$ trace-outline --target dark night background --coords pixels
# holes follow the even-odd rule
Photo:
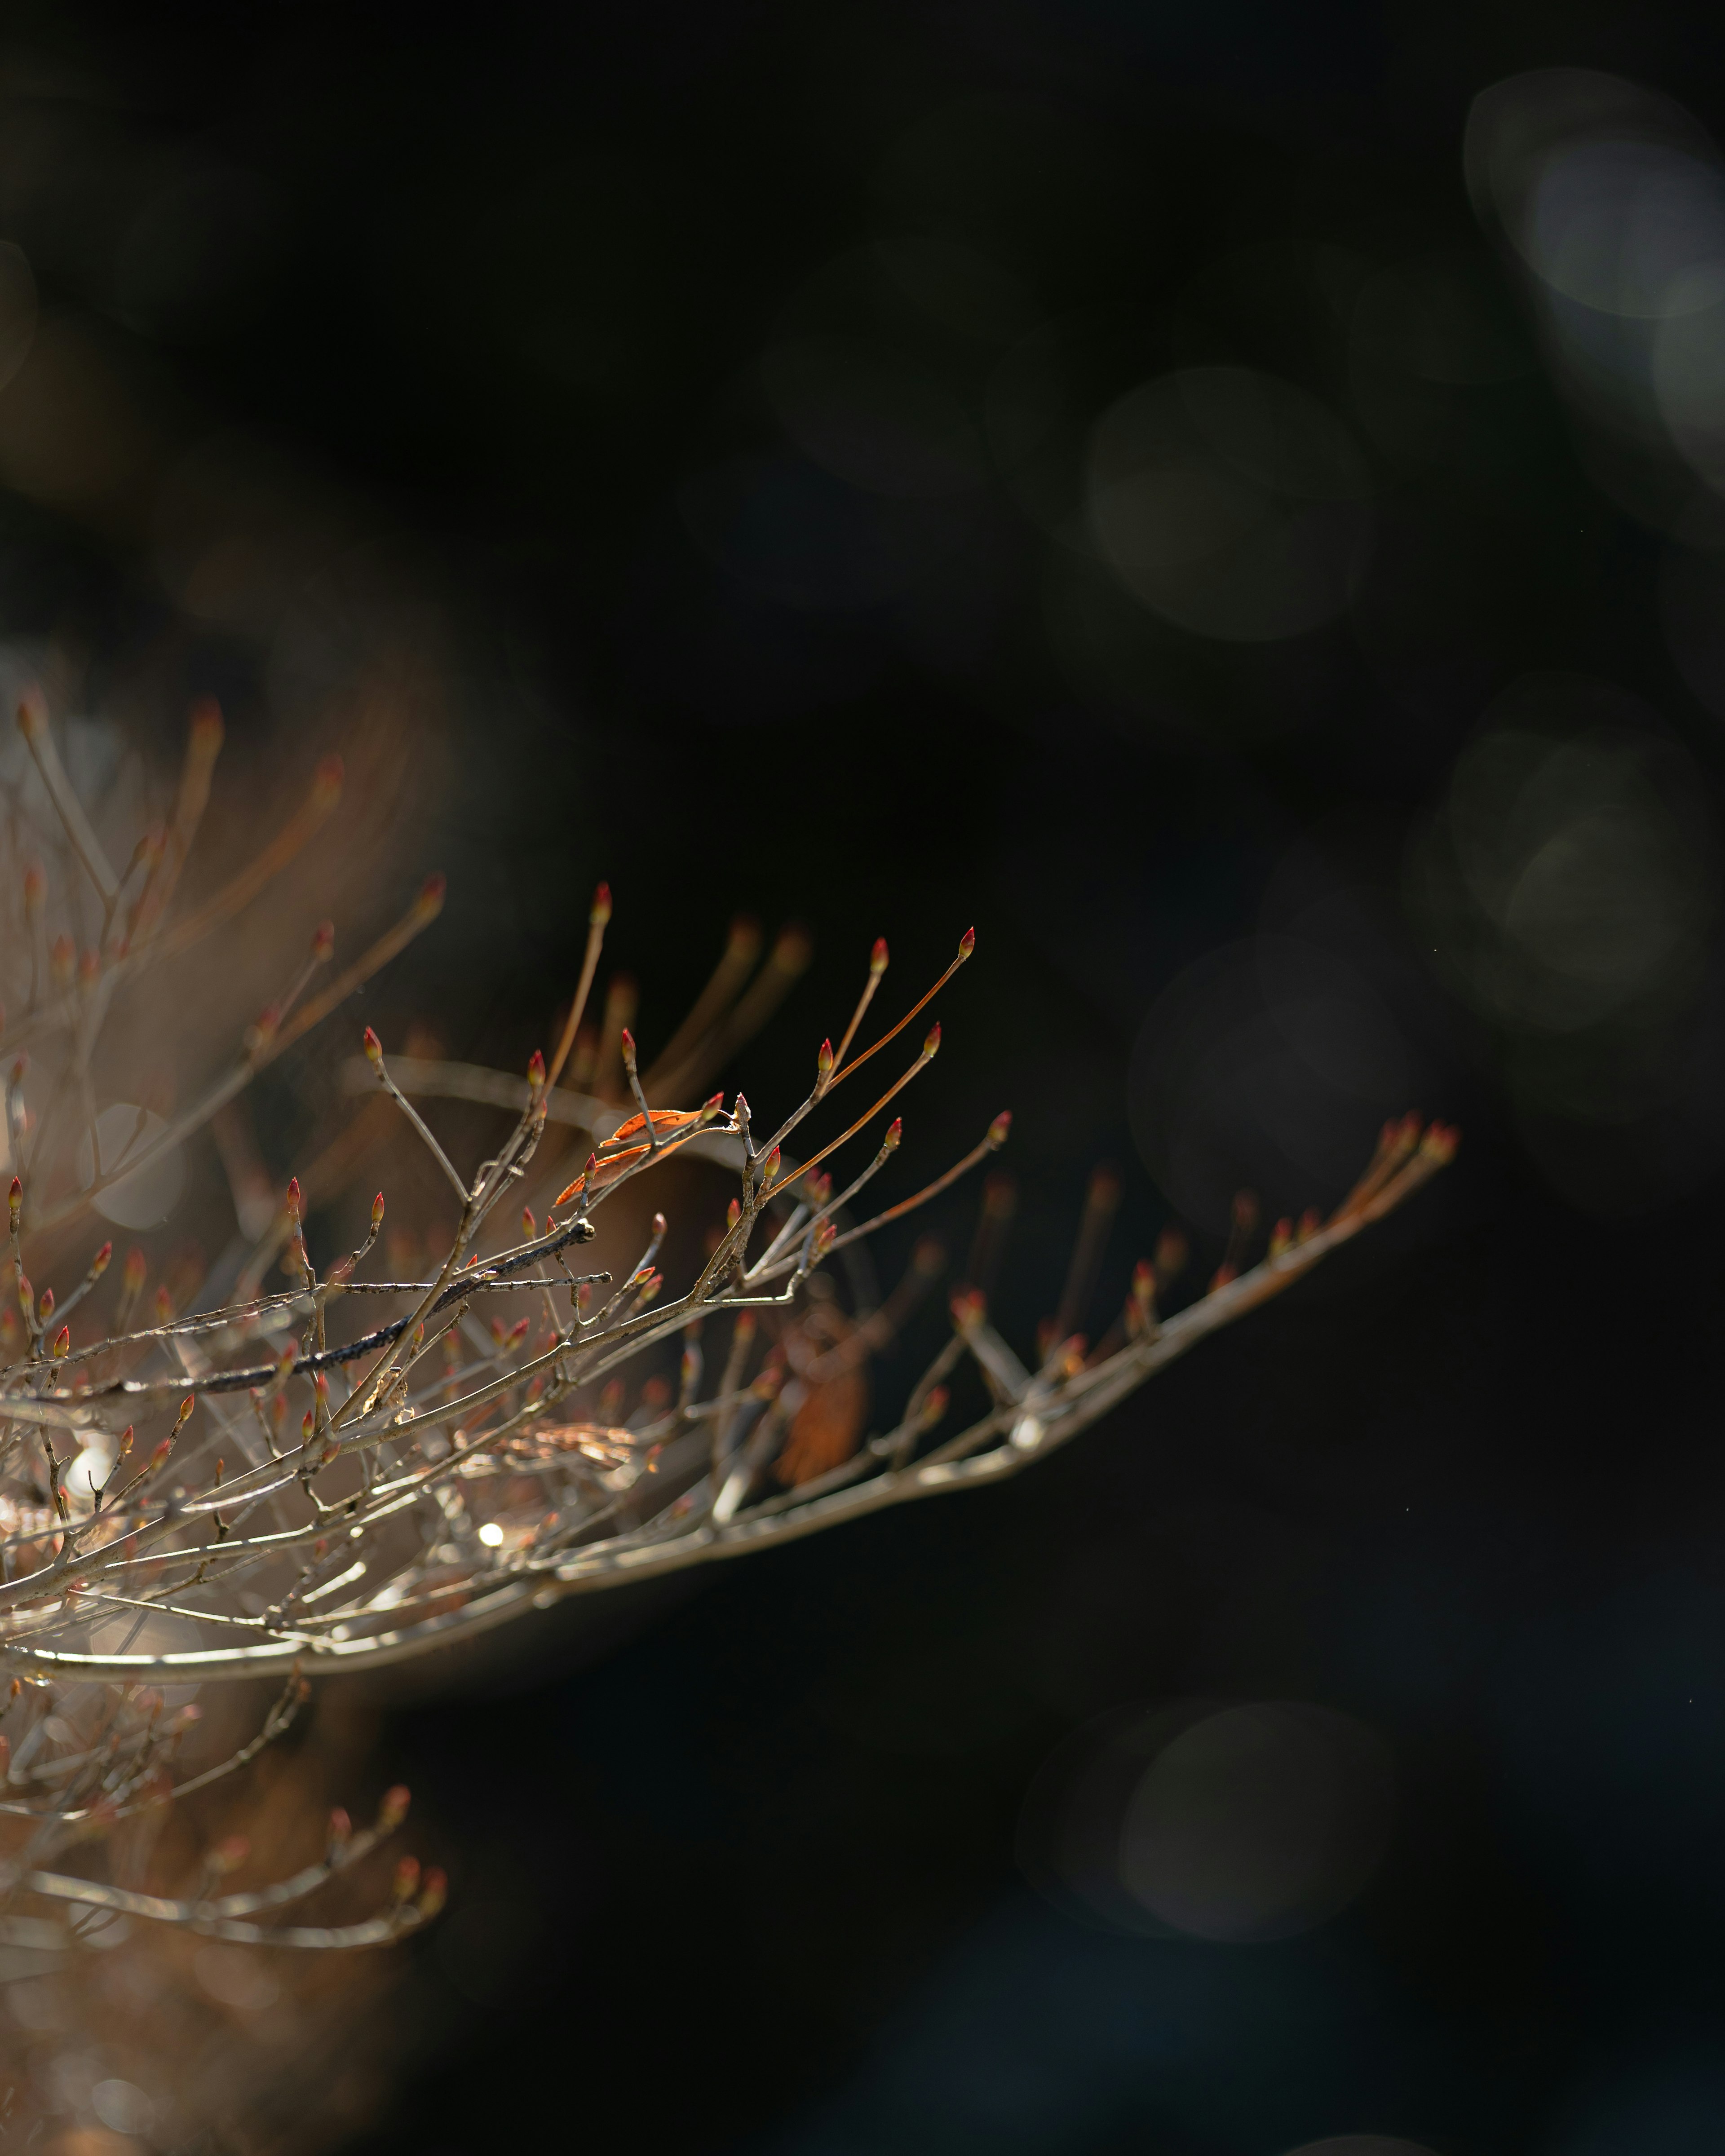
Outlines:
[[[413,595],[436,634],[451,781],[414,848],[451,872],[449,916],[383,992],[468,1052],[518,1061],[567,987],[597,875],[618,891],[613,953],[644,978],[643,1037],[669,1030],[739,908],[810,926],[815,966],[735,1073],[755,1099],[787,1095],[884,931],[899,987],[937,968],[973,919],[979,955],[946,999],[947,1050],[906,1125],[925,1158],[957,1149],[1008,1102],[1021,1192],[1001,1322],[1021,1337],[1053,1302],[1092,1163],[1126,1168],[1101,1299],[1177,1213],[1209,1274],[1236,1181],[1281,1211],[1341,1194],[1386,1113],[1414,1105],[1464,1127],[1461,1160],[1433,1191],[1288,1298],[1176,1367],[1067,1453],[997,1492],[909,1509],[711,1575],[570,1674],[529,1656],[517,1686],[393,1708],[380,1738],[454,1874],[453,1907],[406,1983],[393,2092],[354,2156],[471,2156],[502,2144],[815,2152],[990,2149],[1271,2156],[1325,2135],[1383,2133],[1452,2155],[1696,2156],[1725,2145],[1725,1489],[1717,1411],[1725,1024],[1714,924],[1725,701],[1720,534],[1702,482],[1573,367],[1522,262],[1469,200],[1462,138],[1476,93],[1532,68],[1600,69],[1724,123],[1719,19],[1630,7],[1176,8],[1144,0],[811,8],[145,11],[16,5],[0,38],[0,231],[28,254],[44,310],[103,352],[173,462],[202,440],[294,578]],[[1281,1943],[1226,1945],[1086,1925],[1032,1891],[1015,1852],[1026,1789],[1063,1738],[1106,1710],[1177,1700],[1318,1702],[1378,1732],[1395,1765],[1394,1830],[1371,1883],[1334,1921]],[[1094,423],[1137,383],[1199,367],[1246,367],[1296,386],[1313,457],[1342,429],[1358,545],[1345,601],[1281,633],[1197,630],[1132,595],[1086,535],[1083,464]],[[238,731],[271,729],[270,632],[175,588],[172,487],[34,485],[0,411],[0,602],[9,634],[75,618],[95,648],[137,653],[170,702],[217,687]],[[1662,906],[1645,994],[1551,1019],[1536,957],[1517,974],[1454,833],[1457,760],[1506,710],[1547,747],[1592,726],[1610,742],[1526,844],[1572,844],[1603,918]],[[1420,294],[1461,294],[1465,365],[1420,360]],[[962,1254],[974,1194],[934,1223]]]

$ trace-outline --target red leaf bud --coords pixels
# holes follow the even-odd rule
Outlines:
[[[446,894],[447,877],[440,871],[429,875],[422,885],[415,900],[414,911],[424,918],[433,918],[441,911]]]
[[[937,1020],[931,1029],[924,1041],[922,1052],[924,1060],[932,1060],[937,1053],[941,1044],[942,1027]]]
[[[408,1815],[411,1800],[410,1792],[407,1786],[397,1784],[386,1792],[380,1805],[377,1824],[380,1833],[392,1831],[401,1825]]]
[[[878,978],[886,969],[889,963],[889,950],[886,939],[883,937],[876,939],[872,947],[869,969],[872,977]]]
[[[335,927],[332,921],[324,920],[315,932],[311,947],[311,957],[316,963],[326,963],[333,954],[335,944]]]
[[[49,1352],[53,1358],[57,1359],[63,1358],[69,1352],[70,1345],[69,1327],[64,1324],[54,1337]]]
[[[989,1127],[988,1141],[992,1149],[997,1149],[1005,1142],[1009,1132],[1012,1119],[1011,1111],[1004,1111],[996,1116]]]
[[[834,1054],[829,1037],[824,1040],[817,1055],[817,1071],[819,1078],[824,1079],[831,1074],[834,1062]]]
[[[112,1254],[112,1244],[110,1240],[105,1242],[99,1249],[93,1258],[90,1268],[91,1278],[99,1278],[106,1269],[110,1260]]]
[[[959,943],[957,955],[961,960],[968,958],[974,950],[976,940],[976,932],[973,927],[966,931]]]
[[[529,1061],[526,1075],[530,1087],[535,1093],[545,1086],[547,1073],[547,1067],[542,1051],[536,1049]]]
[[[902,1116],[896,1116],[885,1135],[883,1141],[883,1149],[889,1150],[896,1148],[901,1141],[902,1134]]]
[[[373,1029],[367,1025],[364,1032],[362,1044],[365,1055],[375,1065],[381,1065],[382,1054],[380,1040]]]
[[[612,895],[608,883],[602,881],[595,888],[589,915],[589,926],[602,926],[608,923],[612,916],[613,906]]]

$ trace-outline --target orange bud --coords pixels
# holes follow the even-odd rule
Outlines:
[[[602,926],[608,923],[612,916],[613,906],[612,895],[608,883],[602,881],[595,888],[589,915],[590,926]]]
[[[176,1430],[184,1425],[189,1419],[193,1413],[196,1404],[195,1395],[188,1394],[182,1400],[177,1416]]]
[[[383,1193],[380,1189],[373,1198],[370,1215],[371,1227],[373,1233],[380,1227],[385,1214],[385,1200]]]
[[[522,1226],[524,1236],[529,1240],[536,1239],[537,1233],[536,1223],[531,1206],[524,1206],[522,1215]]]
[[[889,963],[889,950],[886,939],[883,937],[876,939],[872,947],[869,969],[871,976],[877,978],[886,970]]]
[[[368,1024],[364,1032],[362,1044],[365,1055],[375,1065],[380,1065],[382,1054],[380,1040],[374,1029]]]
[[[12,1180],[8,1197],[10,1223],[13,1232],[16,1233],[19,1224],[23,1199],[23,1187],[21,1179],[16,1173]]]
[[[54,1359],[63,1358],[69,1351],[70,1346],[69,1327],[64,1324],[54,1338],[49,1354]]]
[[[960,959],[967,959],[973,952],[976,942],[976,932],[973,927],[966,931],[959,943],[957,954]]]
[[[834,1054],[829,1037],[823,1040],[817,1056],[817,1073],[819,1079],[824,1079],[830,1075],[834,1065]]]
[[[938,1020],[931,1029],[924,1041],[922,1054],[924,1060],[931,1060],[937,1054],[941,1043],[942,1028]]]
[[[121,1433],[116,1450],[116,1460],[125,1458],[131,1452],[134,1440],[134,1425],[129,1423]]]
[[[91,1278],[99,1278],[105,1271],[110,1260],[112,1253],[112,1244],[110,1240],[104,1243],[99,1249],[93,1258],[90,1268]]]
[[[886,1133],[882,1142],[884,1150],[895,1150],[902,1140],[902,1116],[896,1116]]]

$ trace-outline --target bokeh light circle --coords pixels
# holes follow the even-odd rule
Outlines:
[[[1105,1715],[1056,1749],[1032,1784],[1020,1818],[1019,1862],[1038,1892],[1069,1913],[1114,1929],[1244,1945],[1291,1938],[1322,1925],[1356,1897],[1382,1861],[1393,1824],[1395,1774],[1382,1740],[1352,1717],[1306,1702],[1269,1702],[1230,1705],[1191,1701]]]
[[[1183,370],[1140,386],[1107,409],[1092,431],[1086,464],[1086,497],[1091,538],[1113,572],[1144,605],[1173,624],[1207,637],[1240,643],[1271,642],[1308,633],[1341,615],[1348,603],[1369,545],[1371,480],[1365,460],[1347,428],[1316,398],[1279,377],[1240,367],[1202,367]]]

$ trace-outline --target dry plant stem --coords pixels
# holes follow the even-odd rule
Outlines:
[[[296,1040],[307,1032],[427,927],[442,907],[441,879],[434,890],[424,890],[402,921],[374,945],[320,996],[306,1004],[291,1021],[254,1047],[189,1110],[163,1129],[141,1152],[27,1224],[39,1232],[60,1227],[87,1213],[97,1196],[121,1180],[150,1168],[198,1130]]]
[[[666,1078],[675,1078],[701,1044],[731,1009],[758,958],[762,941],[761,929],[754,921],[745,918],[732,922],[724,952],[715,971],[691,1010],[644,1077],[644,1086],[668,1098],[675,1089],[666,1086]]]
[[[212,1647],[174,1658],[174,1667],[205,1676],[244,1676],[286,1669],[298,1653],[315,1666],[382,1665],[424,1651],[429,1645],[483,1632],[539,1602],[627,1578],[652,1576],[805,1533],[888,1505],[956,1490],[1014,1473],[1076,1435],[1173,1358],[1298,1279],[1330,1252],[1416,1190],[1447,1157],[1445,1135],[1377,1177],[1362,1197],[1311,1235],[1164,1321],[1159,1328],[1076,1375],[1017,1376],[1012,1397],[924,1459],[883,1470],[799,1502],[741,1511],[726,1522],[706,1519],[687,1532],[625,1533],[539,1559],[529,1555],[470,1584],[470,1598],[460,1609],[424,1616],[411,1625],[345,1638],[319,1633],[308,1645],[266,1641],[241,1648]],[[94,1655],[18,1640],[13,1655],[32,1669],[121,1677],[160,1667],[160,1656]],[[384,1488],[389,1502],[426,1484],[424,1476]],[[523,1365],[516,1379],[555,1360],[555,1356]],[[660,1323],[673,1330],[687,1322],[686,1312]],[[503,1380],[474,1396],[503,1390]],[[712,1306],[736,1307],[729,1296]]]
[[[408,1885],[358,1922],[278,1923],[282,1911],[371,1845],[342,1829],[325,1862],[240,1894],[159,1895],[117,1845],[107,1878],[77,1877],[117,1820],[143,1849],[174,1776],[169,1720],[129,1706],[136,1684],[282,1676],[289,1688],[256,1740],[184,1787],[235,1770],[291,1718],[299,1673],[386,1666],[485,1633],[550,1602],[785,1541],[879,1508],[1011,1475],[1076,1435],[1172,1358],[1295,1279],[1414,1188],[1449,1155],[1450,1134],[1410,1121],[1388,1129],[1370,1167],[1328,1224],[1278,1231],[1263,1262],[1158,1322],[1151,1267],[1088,1361],[1071,1338],[1027,1366],[969,1291],[954,1300],[952,1334],[879,1435],[864,1435],[862,1364],[891,1340],[945,1261],[924,1242],[885,1305],[850,1313],[810,1281],[829,1256],[937,1199],[1004,1142],[1008,1118],[933,1179],[859,1223],[848,1209],[896,1156],[898,1122],[836,1196],[820,1166],[880,1117],[938,1050],[940,1027],[880,1098],[799,1163],[783,1147],[838,1084],[908,1029],[973,950],[970,934],[933,987],[866,1049],[851,1055],[887,964],[881,942],[837,1051],[821,1043],[810,1091],[762,1144],[746,1102],[655,1109],[764,1018],[807,963],[807,938],[787,930],[757,973],[758,932],[739,923],[703,996],[644,1080],[630,1031],[634,984],[613,977],[598,1062],[585,1045],[610,901],[596,892],[578,980],[549,1066],[536,1054],[524,1080],[468,1066],[369,1056],[378,1111],[405,1120],[459,1202],[457,1225],[406,1278],[363,1278],[382,1230],[382,1193],[355,1247],[320,1275],[305,1249],[299,1186],[260,1238],[270,1188],[259,1152],[234,1152],[230,1187],[246,1228],[198,1306],[128,1329],[145,1278],[127,1263],[108,1339],[71,1342],[68,1316],[93,1309],[107,1253],[77,1252],[65,1301],[25,1271],[64,1255],[32,1240],[181,1142],[436,916],[442,885],[429,882],[402,921],[314,998],[311,976],[331,948],[327,929],[243,1044],[165,1131],[104,1149],[95,1135],[98,1039],[118,983],[249,905],[326,814],[333,773],[239,876],[175,927],[174,891],[208,798],[221,729],[208,714],[195,724],[171,828],[146,836],[104,892],[105,931],[57,1012],[69,1037],[56,1090],[27,1149],[18,1080],[7,1091],[14,1157],[27,1163],[11,1217],[15,1359],[0,1372],[0,1655],[41,1702],[110,1701],[74,1732],[44,1704],[11,1723],[0,1810],[28,1834],[0,1882],[0,1937],[30,1903],[170,1922],[220,1938],[330,1948],[397,1938],[436,1905]],[[569,1246],[591,1240],[603,1205],[688,1147],[737,1174],[732,1213],[680,1293],[659,1271],[667,1222],[658,1214],[627,1275],[574,1272]],[[553,1204],[500,1235],[498,1207],[539,1198],[529,1178],[552,1121],[591,1132],[588,1165]],[[441,1092],[508,1110],[501,1142],[466,1168],[410,1097]],[[1110,1193],[1095,1183],[1061,1308],[1062,1332],[1081,1323]],[[305,1187],[341,1188],[382,1131],[371,1107],[315,1159]],[[987,1407],[941,1443],[949,1377],[968,1367]],[[83,1190],[55,1179],[55,1149],[89,1129],[94,1160]],[[24,893],[39,982],[49,978],[39,878]],[[729,1312],[726,1354],[713,1391],[701,1327]],[[286,1240],[288,1287],[260,1296],[261,1270]],[[594,1094],[559,1088],[578,1037]],[[67,981],[64,937],[51,966]]]
[[[105,925],[111,914],[119,883],[63,766],[45,711],[34,699],[28,698],[19,706],[17,721],[54,808],[61,822],[72,850],[90,877],[102,903]]]
[[[574,1044],[595,978],[611,909],[608,888],[602,885],[596,894],[589,915],[589,928],[582,968],[567,1017],[546,1078],[547,1091],[555,1088]]]
[[[342,778],[339,759],[331,759],[319,767],[305,801],[279,833],[255,855],[250,862],[200,908],[174,924],[157,939],[155,947],[162,957],[173,957],[191,947],[246,907],[291,863],[325,822],[341,798]]]

